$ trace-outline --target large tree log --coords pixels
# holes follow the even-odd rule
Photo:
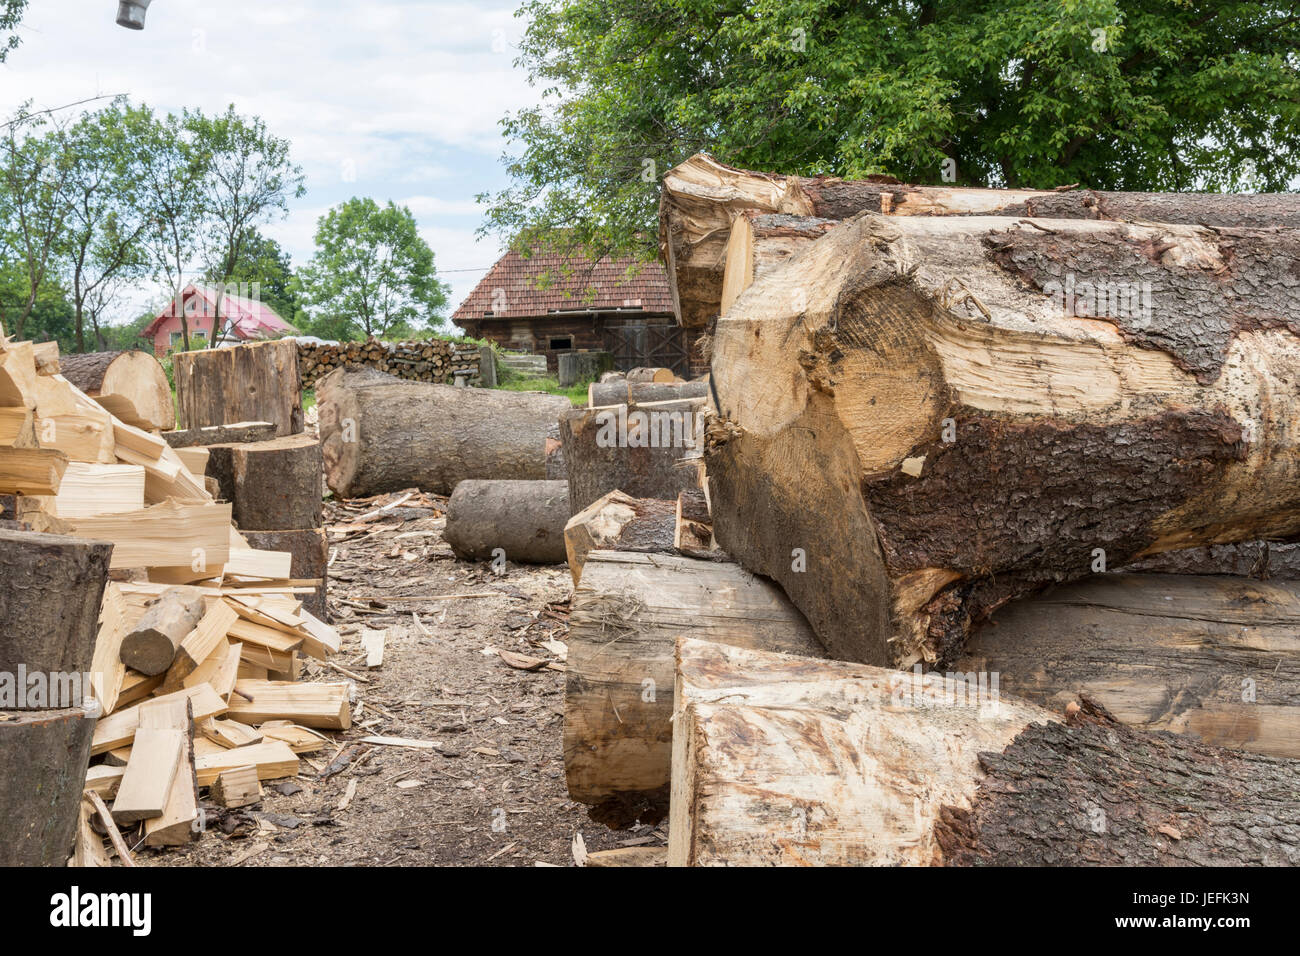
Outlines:
[[[576,514],[610,491],[619,490],[633,497],[675,500],[680,491],[698,486],[698,468],[690,460],[700,449],[699,434],[704,398],[650,403],[631,408],[625,405],[571,410],[559,419],[564,458],[570,487],[570,504]]]
[[[636,819],[659,819],[667,805],[672,735],[673,646],[677,637],[686,632],[709,641],[817,656],[821,651],[806,623],[775,586],[730,563],[701,561],[670,555],[596,551],[589,554],[581,581],[574,593],[568,638],[563,743],[568,788],[571,798],[594,806],[592,817],[618,827]]]
[[[30,673],[86,674],[90,670],[113,546],[106,542],[33,532],[0,530],[0,674],[16,675],[20,664]]]
[[[1291,233],[1054,220],[1033,224],[981,217],[896,218],[865,216],[837,227],[745,291],[717,325],[712,374],[721,418],[711,424],[706,455],[717,542],[747,567],[779,581],[836,658],[887,664],[952,658],[973,620],[1019,593],[1171,549],[1300,535],[1300,434],[1290,425],[1300,413],[1299,290],[1289,276],[1300,267],[1300,242]],[[1049,284],[1076,272],[1084,283],[1150,283],[1136,316],[1128,308],[1074,309]]]
[[[449,499],[443,537],[458,557],[467,560],[489,560],[499,548],[507,561],[542,564],[562,563],[566,559],[564,529],[570,513],[567,481],[557,480],[516,481],[512,480],[472,480],[460,481]]]
[[[969,640],[966,655],[954,665],[957,673],[982,672],[998,675],[1000,691],[1059,710],[1082,695],[1091,697],[1119,720],[1135,727],[1186,733],[1209,744],[1292,758],[1300,757],[1300,585],[1235,578],[1150,574],[1107,574],[1054,589],[1003,608]]]
[[[339,496],[354,497],[413,487],[448,495],[460,481],[471,478],[532,480],[544,478],[547,429],[573,406],[562,396],[466,388],[404,381],[368,368],[342,368],[328,374],[317,386],[327,485]]]
[[[64,709],[10,713],[0,723],[0,796],[0,866],[65,866],[72,851],[96,719],[82,707]]]
[[[269,422],[276,425],[276,436],[295,434],[304,430],[297,346],[292,338],[221,348],[212,348],[173,354],[174,372],[182,430],[250,422]]]
[[[669,848],[669,865],[927,865],[939,851],[932,830],[944,806],[969,807],[977,789],[978,754],[1003,749],[1030,723],[1055,719],[1049,712],[1029,703],[997,698],[989,689],[943,678],[711,643],[683,637],[677,645]]]
[[[606,382],[592,382],[588,388],[588,407],[625,405],[633,407],[649,403],[708,397],[708,380],[684,382],[634,382],[629,379],[619,379]]]
[[[323,461],[320,441],[311,435],[290,435],[262,442],[235,444],[228,446],[234,520],[241,529],[260,530],[310,529],[321,526],[323,485],[322,480]]]
[[[1084,190],[1062,191],[1002,190],[904,185],[880,176],[874,181],[847,181],[835,178],[784,176],[729,167],[699,153],[666,174],[661,195],[660,254],[666,265],[676,313],[683,327],[703,329],[722,312],[724,278],[733,221],[746,212],[841,220],[863,212],[900,216],[995,215],[1000,216],[1191,223],[1214,227],[1265,226],[1300,227],[1300,197],[1293,193],[1248,195],[1180,193],[1131,193]]]
[[[109,352],[63,355],[60,360],[61,375],[127,425],[150,430],[175,428],[176,415],[171,388],[163,368],[154,356],[138,351]]]

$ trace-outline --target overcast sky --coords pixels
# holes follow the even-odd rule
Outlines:
[[[142,33],[115,26],[117,0],[31,0],[21,28],[22,44],[0,67],[0,116],[31,99],[37,108],[55,107],[100,94],[124,93],[163,112],[194,106],[215,114],[232,102],[241,113],[261,115],[273,133],[291,141],[294,159],[306,172],[307,195],[292,202],[289,218],[265,228],[300,265],[310,256],[316,219],[329,207],[354,195],[409,205],[434,253],[438,271],[452,286],[449,315],[502,251],[496,239],[476,240],[474,233],[482,218],[473,196],[506,184],[499,160],[505,145],[497,123],[505,113],[534,101],[536,94],[513,64],[523,23],[512,15],[518,0],[479,0],[473,4],[419,0],[153,0]]]

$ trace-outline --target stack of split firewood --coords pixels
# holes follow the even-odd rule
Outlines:
[[[664,493],[607,493],[572,519],[566,534],[576,584],[569,637],[564,748],[570,793],[612,824],[668,814],[670,864],[1300,864],[1300,484],[1300,197],[976,190],[790,177],[735,170],[698,155],[666,176],[660,235],[684,326],[711,337],[712,368],[698,491],[669,506]],[[593,460],[566,437],[566,466]]]
[[[479,384],[479,347],[472,344],[463,344],[437,339],[391,342],[384,342],[371,338],[364,342],[348,342],[331,345],[306,343],[298,343],[302,388],[312,388],[320,378],[338,367],[370,367],[403,379],[426,382],[473,385]]]
[[[107,862],[106,836],[124,864],[130,861],[127,845],[169,846],[193,840],[202,829],[199,789],[209,788],[212,801],[234,807],[257,799],[259,781],[296,774],[299,755],[325,747],[322,731],[346,729],[351,722],[348,682],[299,683],[300,654],[323,660],[339,649],[338,632],[302,605],[319,582],[293,575],[293,553],[254,547],[232,521],[237,505],[217,499],[217,482],[204,474],[211,454],[194,433],[149,431],[174,420],[148,419],[149,397],[132,391],[158,382],[151,373],[112,378],[117,362],[103,359],[93,398],[61,374],[57,346],[0,339],[0,700],[0,817],[7,835],[0,854],[8,863],[63,863],[75,841],[75,860],[90,865]],[[245,521],[270,503],[249,489],[268,485],[268,468],[282,474],[278,458],[243,457],[236,468]],[[320,507],[319,450],[314,484],[305,507]],[[129,362],[163,374],[155,361],[144,355]],[[260,437],[275,426],[259,422]],[[121,417],[130,408],[135,425]]]

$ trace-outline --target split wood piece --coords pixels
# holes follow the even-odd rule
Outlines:
[[[616,489],[603,496],[570,518],[564,530],[567,559],[575,587],[579,583],[587,555],[596,550],[666,553],[672,551],[675,519],[675,507],[672,501],[632,497]]]
[[[241,722],[228,718],[213,718],[204,722],[199,728],[203,736],[217,743],[225,750],[261,742],[264,737],[260,731]]]
[[[43,376],[54,375],[61,373],[60,360],[60,349],[56,341],[33,343],[33,356],[36,373]]]
[[[185,680],[215,653],[219,652],[232,628],[239,619],[237,613],[224,601],[214,600],[208,602],[202,616],[188,633],[182,638],[162,686],[164,694],[183,688]]]
[[[1057,191],[1007,190],[917,186],[898,183],[784,176],[729,167],[700,153],[666,173],[661,194],[659,243],[661,257],[666,264],[675,313],[685,328],[704,329],[720,312],[731,225],[746,211],[843,220],[862,212],[902,217],[992,215],[1011,217],[1192,223],[1218,228],[1261,226],[1300,227],[1300,202],[1294,194],[1123,193],[1088,190]]]
[[[94,462],[109,464],[116,463],[116,445],[111,414],[96,406],[92,410],[49,416],[35,416],[33,426],[40,447],[63,452],[71,461]]]
[[[309,727],[334,730],[346,730],[352,725],[347,682],[315,683],[301,683],[263,680],[240,680],[236,685],[236,693],[231,702],[228,715],[243,722],[255,724],[263,721],[281,718]]]
[[[1165,550],[1300,534],[1300,435],[1284,425],[1300,414],[1300,393],[1292,373],[1300,359],[1297,329],[1251,318],[1296,312],[1300,296],[1277,277],[1300,264],[1300,242],[1277,230],[1233,230],[1231,237],[1200,227],[1053,220],[1043,228],[987,217],[920,218],[864,216],[839,226],[752,286],[719,321],[713,339],[713,375],[720,417],[710,424],[706,455],[716,540],[744,566],[778,580],[835,658],[899,665],[953,658],[971,625],[1003,602],[1048,583],[1089,574],[1101,555],[1110,568]],[[1133,318],[1131,296],[1114,317],[1071,314],[1050,292],[1053,273],[1089,284],[1117,274],[1151,286],[1149,317]]]
[[[297,346],[291,338],[222,348],[175,353],[173,357],[176,388],[181,429],[191,429],[240,423],[267,421],[275,425],[277,437],[303,432],[303,420]]]
[[[148,430],[174,428],[175,413],[171,389],[162,366],[154,356],[138,351],[122,351],[64,355],[59,363],[62,375],[84,393],[95,400],[124,423]]]
[[[446,524],[442,536],[458,557],[464,560],[488,560],[496,558],[499,549],[507,562],[542,564],[562,563],[565,559],[565,526],[570,516],[568,481],[488,480],[469,479],[458,483],[448,502]]]
[[[140,723],[140,707],[170,701],[182,696],[190,699],[192,720],[200,721],[226,712],[226,704],[208,684],[201,684],[168,695],[158,697],[144,703],[122,708],[107,716],[101,718],[95,726],[91,754],[96,755],[132,743]]]
[[[328,584],[328,541],[324,528],[296,530],[242,530],[243,536],[253,548],[265,551],[285,552],[291,555],[289,576],[298,579],[319,581],[311,594],[303,596],[303,607],[322,622],[329,619],[326,596]]]
[[[101,714],[111,713],[116,707],[127,669],[120,659],[120,645],[127,632],[126,609],[119,585],[110,581],[105,585],[90,671],[91,686]]]
[[[674,641],[686,632],[711,641],[820,656],[820,647],[804,619],[775,586],[733,564],[695,560],[669,555],[594,551],[590,552],[572,602],[566,671],[563,743],[568,788],[571,798],[594,806],[592,817],[619,827],[639,817],[646,821],[662,815],[668,796],[673,707],[672,688]]]
[[[88,767],[85,779],[84,790],[88,792],[93,791],[104,797],[110,798],[114,796],[119,785],[124,771],[124,766],[114,766],[105,764]]]
[[[1045,709],[935,674],[924,675],[722,645],[683,637],[677,646],[669,850],[669,865],[832,865],[855,866],[929,865],[941,852],[933,830],[945,808],[969,808],[976,795],[981,752],[1001,752],[1030,724],[1057,719]]]
[[[111,867],[111,858],[104,846],[103,839],[94,829],[91,820],[97,812],[92,802],[84,794],[80,804],[76,841],[70,866],[81,867]]]
[[[229,703],[238,677],[238,672],[242,654],[242,643],[225,641],[220,643],[210,656],[191,674],[182,680],[183,689],[191,689],[206,683],[223,703]]]
[[[625,376],[627,381],[634,384],[653,383],[659,384],[672,382],[676,381],[676,375],[671,369],[663,367],[636,367],[628,371]]]
[[[678,493],[675,510],[675,520],[673,544],[675,548],[707,551],[713,548],[712,520],[705,492],[699,488],[692,488]]]
[[[94,789],[86,789],[85,794],[85,799],[90,802],[101,822],[120,861],[124,867],[130,868],[135,866],[130,850],[112,817],[109,809],[104,802],[99,791]]]
[[[168,727],[141,726],[136,732],[127,764],[112,807],[113,818],[120,827],[128,827],[140,821],[161,816],[166,805],[188,738],[185,730]]]
[[[34,415],[32,409],[23,407],[0,407],[0,446],[23,448],[36,448],[41,446],[37,440],[34,424]]]
[[[704,398],[651,403],[630,410],[627,406],[570,410],[559,419],[569,486],[571,508],[575,514],[616,489],[634,497],[674,500],[680,491],[697,485],[697,471],[683,460],[697,453],[701,446],[697,435]]]
[[[119,420],[114,420],[114,434],[117,450],[127,449],[153,462],[160,460],[167,446],[162,438],[142,429],[131,426]]]
[[[154,601],[122,641],[120,652],[122,662],[140,673],[151,676],[166,672],[171,665],[183,640],[195,629],[204,615],[204,602],[201,592],[194,588],[176,587],[170,588]]]
[[[0,347],[0,405],[35,409],[37,402],[36,391],[37,375],[33,342],[9,342]]]
[[[206,476],[207,464],[210,454],[208,448],[200,446],[192,446],[173,449],[184,466],[192,476],[201,479]]]
[[[146,676],[124,667],[125,672],[114,711],[121,710],[146,698],[162,686],[165,675]]]
[[[213,575],[229,558],[231,508],[230,504],[200,503],[180,503],[172,501],[152,506],[139,511],[107,516],[73,519],[70,523],[78,535],[108,541],[114,544],[111,568],[176,568],[185,570],[192,581]]]
[[[281,651],[257,643],[243,642],[237,682],[249,679],[276,681],[297,681],[295,658],[294,653]]]
[[[649,383],[636,383],[623,379],[606,382],[593,382],[588,389],[588,407],[614,406],[624,404],[632,407],[655,402],[708,397],[709,389],[707,380],[685,382]]]
[[[91,712],[82,707],[59,709],[11,712],[0,723],[0,765],[5,771],[0,777],[0,866],[64,866],[73,849],[95,720]]]
[[[145,507],[145,471],[143,466],[70,461],[65,471],[55,502],[59,518],[66,519],[92,517],[98,515],[140,511]]]
[[[260,442],[276,438],[277,426],[271,422],[256,422],[242,422],[226,425],[217,425],[163,432],[161,438],[173,449],[234,443]]]
[[[1182,732],[1212,745],[1293,758],[1300,757],[1300,584],[1239,578],[1148,574],[1106,574],[1065,586],[1002,607],[971,639],[955,671],[997,674],[1001,691],[1059,710],[1086,694],[1125,724],[1145,729]]]
[[[724,315],[741,292],[790,258],[808,243],[820,238],[838,224],[838,220],[746,211],[733,220],[727,246],[719,309]]]
[[[384,653],[387,637],[387,630],[374,630],[362,628],[360,641],[362,648],[366,653],[365,667],[372,669],[383,666]]]
[[[197,782],[194,764],[196,752],[190,701],[184,698],[176,698],[169,702],[144,706],[141,713],[142,730],[150,728],[168,728],[180,731],[183,735],[180,757],[161,814],[146,820],[144,829],[146,846],[179,846],[190,842],[197,836],[200,813]],[[138,744],[132,748],[133,755]]]
[[[0,446],[0,493],[30,495],[57,495],[69,458],[62,452],[54,449],[38,448],[20,448],[9,446]]]
[[[233,492],[234,518],[241,530],[269,530],[317,528],[321,526],[322,500],[322,461],[321,444],[315,437],[307,435],[291,435],[262,442],[233,445],[230,449],[231,480]]]
[[[210,787],[210,798],[219,806],[231,809],[258,803],[261,799],[261,790],[257,767],[252,764],[220,772]]]
[[[227,579],[237,579],[241,581],[258,580],[286,580],[291,576],[292,556],[285,552],[260,550],[247,547],[242,540],[236,540],[233,536],[236,532],[232,529],[232,543],[224,570]]]
[[[28,674],[81,675],[91,671],[112,547],[105,542],[22,531],[0,530],[0,672],[15,681],[21,665]],[[13,702],[0,704],[4,709],[28,709]],[[53,700],[35,705],[44,710]],[[80,699],[64,704],[80,707]],[[82,687],[80,693],[90,693],[90,687]],[[7,693],[13,693],[16,685],[10,684]]]
[[[449,386],[403,381],[369,368],[342,368],[330,373],[317,384],[320,428],[327,486],[341,497],[358,497],[414,487],[436,494],[450,494],[461,480],[480,478],[526,480],[545,478],[545,441],[548,428],[572,406],[567,397]]]
[[[299,759],[287,743],[280,740],[273,740],[195,758],[198,785],[210,787],[221,773],[250,765],[256,767],[258,779],[264,781],[297,775],[300,766]]]
[[[660,846],[632,846],[589,852],[583,865],[590,868],[627,868],[662,867],[667,865],[667,848]]]
[[[328,746],[333,747],[332,741],[320,733],[284,720],[264,722],[258,729],[265,739],[282,741],[288,744],[295,754],[305,754],[319,752]]]

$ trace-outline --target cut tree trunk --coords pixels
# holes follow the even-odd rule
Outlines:
[[[457,485],[448,502],[444,538],[457,556],[465,560],[487,560],[495,558],[499,548],[506,561],[539,564],[560,564],[566,560],[564,529],[570,513],[567,481],[464,480]]]
[[[175,427],[176,417],[171,388],[161,365],[154,356],[138,351],[84,353],[61,356],[60,364],[62,376],[126,424],[147,430],[168,430]]]
[[[633,552],[667,553],[673,550],[675,507],[673,502],[654,499],[636,498],[616,490],[603,496],[568,520],[564,532],[567,559],[575,586],[579,585],[587,554],[599,550]]]
[[[303,432],[303,422],[297,346],[292,338],[237,346],[176,353],[173,358],[181,428],[191,429],[251,422],[269,422],[276,425],[276,437]]]
[[[0,866],[64,866],[72,853],[95,722],[94,716],[82,707],[64,709],[10,713],[0,723],[0,794]]]
[[[969,807],[976,791],[979,753],[1003,750],[1028,724],[1056,719],[1044,709],[937,675],[922,675],[711,643],[684,637],[677,644],[669,851],[669,865],[929,865],[939,851],[932,830],[944,806]]]
[[[720,417],[709,425],[706,458],[715,534],[720,545],[750,569],[778,580],[836,658],[888,665],[953,659],[970,626],[1003,602],[1039,587],[1174,549],[1300,535],[1300,434],[1290,425],[1300,414],[1300,323],[1300,293],[1289,278],[1300,266],[1300,241],[1287,232],[1064,221],[1036,225],[982,217],[896,218],[865,216],[832,230],[747,290],[716,326],[712,375]]]
[[[691,459],[701,447],[696,432],[705,399],[696,398],[682,401],[660,402],[629,408],[625,406],[571,410],[559,420],[570,489],[570,504],[576,514],[610,491],[619,490],[633,497],[675,500],[679,491],[698,486],[698,469]]]
[[[181,643],[200,621],[204,613],[204,601],[201,592],[196,588],[177,587],[168,589],[152,602],[136,624],[121,641],[120,659],[126,665],[147,676],[162,674],[170,667]]]
[[[1277,226],[1290,229],[1300,227],[1300,197],[1293,193],[1247,195],[1204,193],[1131,193],[1084,190],[1063,191],[1003,190],[905,185],[880,176],[877,181],[849,181],[828,177],[808,178],[742,170],[721,164],[701,153],[666,173],[661,196],[660,253],[666,266],[676,314],[684,327],[703,330],[722,312],[725,266],[729,258],[732,224],[745,213],[780,214],[792,217],[843,220],[862,212],[898,216],[991,216],[1191,223],[1218,228]],[[768,226],[779,229],[779,221],[773,218]]]
[[[467,388],[403,381],[368,368],[331,371],[317,386],[326,477],[329,487],[342,497],[357,497],[413,487],[439,494],[449,494],[460,481],[473,478],[531,480],[544,479],[547,429],[572,407],[563,396]]]
[[[16,674],[20,664],[30,673],[82,675],[90,671],[101,608],[113,546],[105,542],[22,531],[0,531],[0,674]],[[64,706],[80,705],[78,700]]]
[[[276,437],[277,427],[271,422],[240,422],[235,424],[210,426],[163,432],[162,437],[173,449],[223,444],[266,441]]]
[[[588,388],[588,405],[593,408],[605,406],[627,405],[633,407],[649,403],[707,397],[709,393],[707,380],[684,382],[653,383],[655,382],[635,383],[630,380],[619,379],[606,382],[593,382]]]
[[[563,744],[568,787],[571,798],[593,806],[592,817],[618,827],[638,818],[648,821],[661,817],[667,805],[672,737],[673,642],[682,634],[739,646],[819,656],[821,650],[805,621],[775,586],[730,563],[701,561],[670,555],[597,551],[589,554],[581,581],[574,594],[568,639]]]
[[[628,383],[670,383],[675,381],[676,375],[671,369],[663,367],[636,367],[628,371],[625,376]]]
[[[321,526],[323,483],[323,461],[320,441],[309,435],[290,435],[262,442],[229,445],[230,476],[234,520],[241,530],[311,529]]]
[[[1145,729],[1186,733],[1208,744],[1292,758],[1300,758],[1300,585],[1237,578],[1149,574],[1106,574],[1065,586],[1005,606],[969,640],[965,656],[954,665],[957,673],[984,672],[998,675],[1000,691],[1058,710],[1085,694],[1124,723]]]
[[[297,580],[320,580],[313,593],[300,595],[305,609],[322,621],[330,621],[326,598],[328,583],[328,544],[325,529],[290,529],[292,530],[244,531],[243,535],[252,548],[266,551],[287,552],[292,555],[290,575]]]

